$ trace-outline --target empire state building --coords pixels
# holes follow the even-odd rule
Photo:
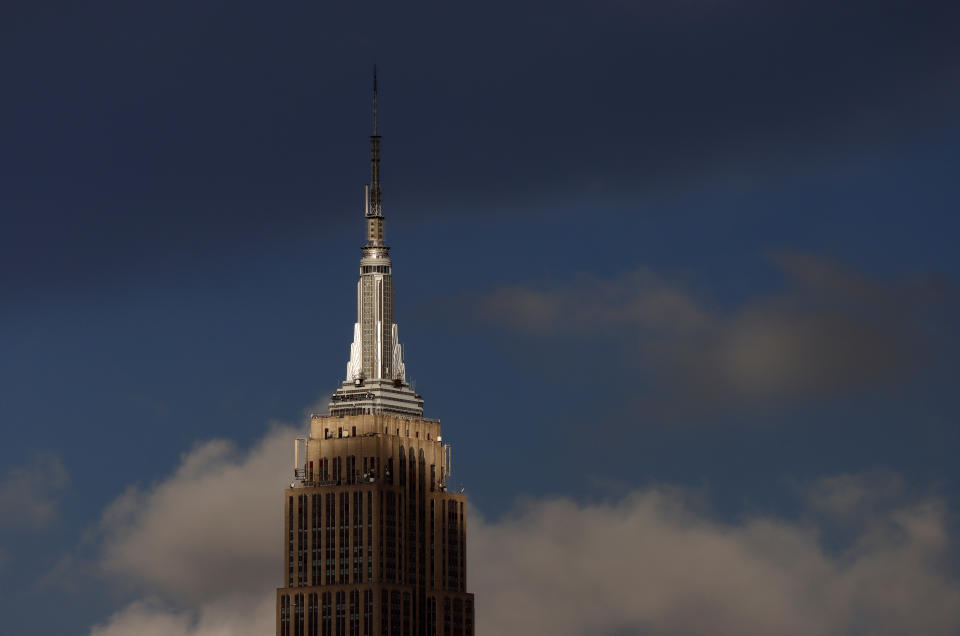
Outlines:
[[[392,265],[385,239],[380,179],[380,138],[377,122],[377,83],[374,69],[373,90],[373,133],[370,138],[370,181],[365,194],[366,242],[362,249],[356,302],[357,314],[345,379],[329,401],[328,414],[311,414],[308,435],[294,441],[294,480],[284,492],[283,573],[284,587],[277,589],[276,632],[279,636],[470,636],[474,635],[474,598],[466,589],[465,495],[447,491],[451,468],[451,446],[443,443],[440,420],[423,417],[423,400],[408,384],[394,316]]]

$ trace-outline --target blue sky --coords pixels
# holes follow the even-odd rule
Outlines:
[[[369,71],[373,60],[381,67],[384,207],[395,266],[396,310],[409,375],[454,446],[456,475],[490,524],[523,501],[564,495],[587,507],[661,484],[704,493],[719,524],[757,513],[800,519],[805,485],[836,475],[895,474],[907,497],[936,498],[951,538],[960,495],[957,379],[958,179],[958,10],[947,3],[610,3],[496,3],[468,9],[431,2],[412,8],[370,2],[338,8],[295,3],[273,8],[253,3],[175,2],[148,8],[110,1],[81,9],[64,4],[15,3],[2,9],[3,129],[0,133],[0,399],[4,435],[0,461],[0,581],[19,590],[0,601],[3,631],[84,634],[145,591],[103,568],[104,512],[134,483],[146,490],[166,482],[184,457],[213,438],[255,448],[274,421],[296,426],[341,380],[352,330],[369,123]],[[63,599],[64,612],[46,613],[51,593]]]

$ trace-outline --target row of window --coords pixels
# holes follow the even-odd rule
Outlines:
[[[424,598],[420,595],[406,591],[390,590],[383,590],[381,594],[381,635],[386,636],[408,636],[425,633],[429,636],[438,636],[437,599],[432,596]],[[443,601],[443,636],[473,636],[474,620],[472,599],[446,598]]]
[[[307,468],[307,481],[311,483],[347,485],[366,482],[376,478],[380,473],[380,458],[375,456],[362,457],[358,463],[356,456],[351,455],[344,458],[338,456],[331,459],[321,458],[315,468],[315,461],[309,460]],[[392,472],[392,460],[388,461],[388,477]]]
[[[374,519],[373,492],[352,491],[347,492],[292,496],[288,498],[287,533],[287,587],[373,581]],[[427,515],[423,476],[418,480],[412,471],[409,475],[410,487],[403,493],[389,491],[379,492],[379,526],[384,531],[379,546],[379,580],[397,583],[413,583],[424,581],[429,587],[464,591],[465,587],[464,513],[462,501],[441,499],[439,512],[431,499]],[[437,548],[441,555],[438,572],[436,557]],[[438,532],[436,526],[437,518],[442,522]]]
[[[371,590],[362,590],[362,605],[360,590],[352,590],[348,593],[343,591],[303,594],[283,595],[280,600],[280,636],[349,636],[371,636],[373,627],[373,612],[374,596]]]
[[[364,393],[352,393],[344,395],[336,395],[332,396],[333,401],[344,401],[373,399],[374,394],[370,392]],[[352,426],[350,432],[345,435],[343,427],[338,427],[337,438],[342,438],[346,436],[357,437],[357,426]],[[324,439],[331,439],[334,433],[328,428],[324,428]],[[405,436],[410,438],[410,430],[406,428]],[[383,434],[388,434],[388,427],[384,426]],[[400,437],[400,428],[396,428],[396,436]],[[431,440],[431,435],[429,432],[425,435],[427,440]],[[414,431],[415,438],[419,439],[419,431]],[[374,435],[376,433],[367,433]]]
[[[307,483],[347,485],[371,482],[381,475],[381,459],[375,456],[362,457],[359,464],[355,455],[345,457],[321,458],[316,467],[314,460],[309,460],[307,468]],[[399,453],[400,466],[399,479],[399,486],[406,486],[407,460],[402,446]],[[394,484],[393,458],[388,458],[384,477],[387,484]],[[429,491],[434,492],[437,488],[436,465],[431,463]],[[423,449],[419,449],[420,478],[425,479],[425,465]],[[414,451],[411,447],[409,459],[411,479],[413,479],[415,462],[416,462]]]
[[[372,636],[374,611],[374,595],[371,589],[304,594],[282,595],[279,603],[280,636]],[[429,636],[437,636],[437,599],[433,596],[415,603],[410,591],[383,590],[381,594],[381,635],[386,636],[410,636],[414,633],[425,633]],[[452,598],[443,598],[443,636],[473,636],[474,612],[472,599]],[[424,630],[415,629],[419,623]]]

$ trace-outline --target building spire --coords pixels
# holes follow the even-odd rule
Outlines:
[[[357,290],[357,320],[354,326],[354,335],[346,368],[346,379],[331,399],[329,405],[330,415],[346,415],[380,413],[384,412],[419,417],[423,416],[423,400],[406,381],[404,350],[399,341],[398,327],[394,320],[394,292],[392,276],[392,263],[384,237],[384,220],[381,205],[380,170],[380,139],[378,124],[378,92],[376,70],[374,66],[373,83],[373,133],[370,137],[370,156],[371,174],[369,183],[365,187],[365,206],[366,242],[361,251],[360,274]]]
[[[380,136],[378,132],[378,96],[376,66],[374,64],[373,73],[373,133],[370,138],[371,175],[367,193],[366,217],[382,217],[381,189],[380,180]]]
[[[377,119],[377,103],[378,97],[377,92],[377,73],[376,64],[374,64],[373,69],[373,135],[378,136]]]

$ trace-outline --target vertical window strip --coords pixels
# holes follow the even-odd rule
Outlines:
[[[372,493],[367,491],[366,496],[367,518],[367,576],[368,580],[373,580],[373,514]]]
[[[288,566],[287,587],[293,587],[294,544],[293,508],[293,497],[289,495],[287,505],[287,538]]]

